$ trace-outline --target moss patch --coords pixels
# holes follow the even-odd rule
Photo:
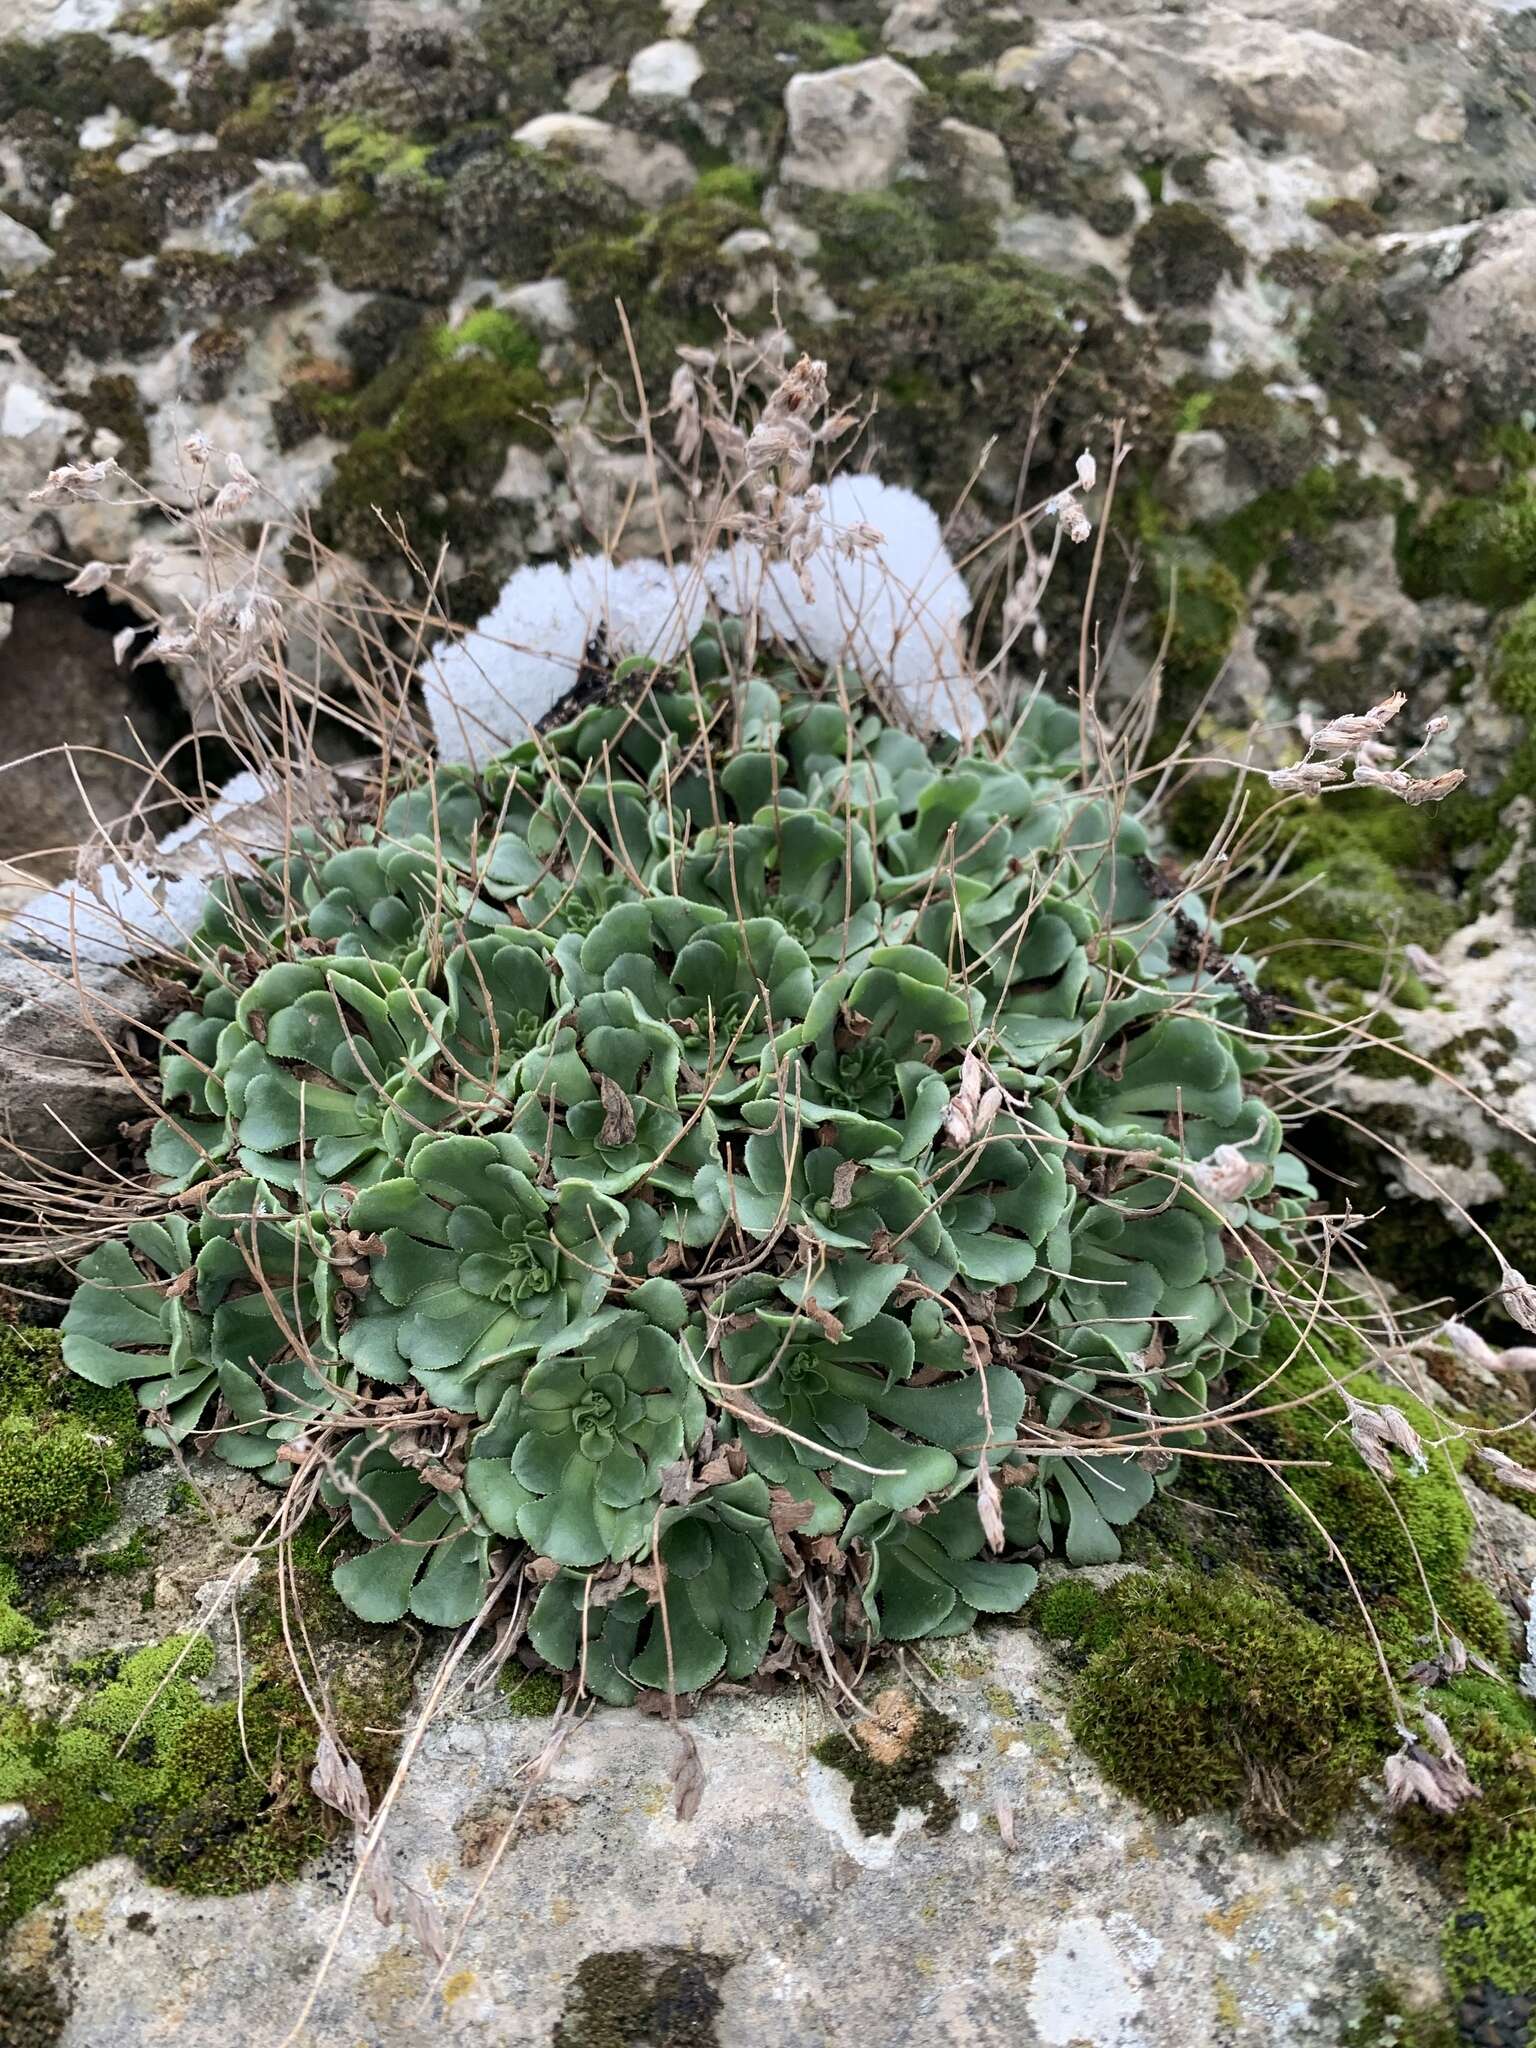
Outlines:
[[[877,1695],[867,1720],[857,1724],[851,1734],[834,1733],[812,1750],[816,1759],[850,1779],[852,1816],[866,1835],[890,1834],[903,1807],[924,1812],[929,1831],[940,1832],[953,1823],[957,1810],[953,1797],[936,1781],[934,1766],[957,1747],[961,1731],[955,1722],[895,1688]]]
[[[1494,608],[1516,605],[1536,593],[1536,486],[1521,475],[1491,496],[1451,498],[1415,522],[1403,524],[1398,553],[1399,569],[1407,594],[1421,600],[1436,595],[1454,595]]]
[[[691,1949],[662,1947],[591,1954],[581,1961],[551,2038],[552,2048],[714,2048],[720,2001],[717,1986],[734,1959]]]
[[[115,1490],[125,1474],[144,1460],[137,1406],[130,1391],[95,1388],[64,1369],[56,1333],[31,1329],[0,1327],[0,1554],[16,1559],[46,1558],[75,1548],[106,1531],[116,1517]]]
[[[374,508],[392,525],[402,521],[414,547],[429,549],[444,538],[460,544],[491,532],[498,514],[489,497],[513,442],[536,447],[542,438],[538,419],[550,393],[538,370],[511,366],[477,349],[432,363],[408,388],[386,424],[364,427],[341,456],[318,508],[316,527],[327,543],[366,559],[379,559],[391,553],[389,537]]]
[[[1224,277],[1239,283],[1246,267],[1243,249],[1216,218],[1191,201],[1178,201],[1158,206],[1136,232],[1131,243],[1129,281],[1132,294],[1142,306],[1185,308],[1207,304]]]
[[[1133,1574],[1088,1605],[1080,1588],[1055,1586],[1039,1597],[1039,1620],[1046,1633],[1072,1642],[1080,1669],[1071,1711],[1071,1730],[1114,1785],[1170,1820],[1212,1810],[1236,1810],[1257,1839],[1275,1847],[1300,1836],[1326,1832],[1354,1797],[1357,1782],[1390,1743],[1391,1723],[1380,1675],[1367,1651],[1315,1623],[1249,1577],[1230,1571],[1210,1576]]]

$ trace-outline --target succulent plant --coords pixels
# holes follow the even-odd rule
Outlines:
[[[1044,1554],[1103,1562],[1200,1432],[1208,1380],[1258,1346],[1269,1271],[1311,1190],[1259,1088],[1239,975],[1200,978],[1185,944],[1204,907],[1149,888],[1148,827],[1086,786],[1076,717],[1040,699],[995,748],[933,747],[881,718],[853,678],[773,669],[738,677],[743,635],[708,627],[676,671],[623,662],[608,696],[478,771],[446,766],[394,793],[372,820],[298,832],[283,859],[217,889],[195,941],[187,1008],[167,1028],[147,1171],[167,1205],[83,1258],[64,1338],[68,1363],[99,1385],[135,1384],[154,1441],[196,1440],[280,1485],[302,1472],[347,1526],[334,1583],[359,1615],[461,1625],[522,1573],[534,1582],[527,1640],[551,1664],[611,1701],[955,1630],[1026,1600]]]

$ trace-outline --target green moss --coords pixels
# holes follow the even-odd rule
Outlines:
[[[430,191],[440,189],[442,182],[428,170],[433,145],[415,141],[375,125],[358,115],[349,115],[323,128],[320,139],[333,177],[340,181],[359,181],[371,189],[382,184]]]
[[[1072,1616],[1081,1666],[1069,1718],[1072,1732],[1113,1783],[1146,1806],[1171,1820],[1213,1810],[1237,1810],[1254,1836],[1269,1845],[1328,1830],[1352,1800],[1359,1776],[1377,1763],[1392,1734],[1385,1689],[1368,1650],[1307,1619],[1281,1597],[1235,1571],[1210,1576],[1132,1574],[1105,1593],[1087,1624]]]
[[[1364,476],[1353,464],[1309,467],[1295,483],[1264,490],[1232,517],[1202,529],[1206,542],[1246,585],[1261,568],[1268,568],[1271,585],[1285,590],[1318,582],[1333,545],[1331,537],[1339,525],[1366,520],[1396,508],[1401,498],[1400,487],[1384,478]]]
[[[1158,646],[1166,638],[1164,673],[1174,706],[1189,702],[1215,678],[1232,647],[1247,611],[1243,589],[1231,571],[1196,543],[1172,540],[1157,547],[1151,556],[1159,602],[1151,631]]]
[[[1475,2032],[1478,2022],[1498,2013],[1505,2000],[1536,1995],[1536,1712],[1512,1689],[1471,1673],[1435,1690],[1434,1701],[1480,1793],[1447,1818],[1410,1809],[1399,1824],[1405,1839],[1438,1865],[1443,1882],[1461,1893],[1459,1908],[1452,1914],[1442,1945],[1446,1971],[1467,2039],[1502,2039],[1498,2034]]]
[[[1259,492],[1284,492],[1300,484],[1314,466],[1324,443],[1317,416],[1310,406],[1288,403],[1267,391],[1256,374],[1246,374],[1219,385],[1191,393],[1185,400],[1177,424],[1182,432],[1200,428],[1218,431]]]
[[[1536,716],[1536,595],[1532,595],[1502,622],[1490,671],[1490,684],[1495,701],[1507,710],[1529,720]]]
[[[791,75],[859,61],[878,45],[884,11],[877,0],[837,0],[837,5],[786,4],[786,0],[710,0],[689,33],[705,68],[691,95],[698,102],[724,101],[730,105],[737,120],[757,130],[771,151],[783,133],[783,91]]]
[[[1187,307],[1207,304],[1223,277],[1240,283],[1246,266],[1242,248],[1215,217],[1190,201],[1178,201],[1157,207],[1132,237],[1128,285],[1137,301],[1147,307]]]
[[[818,267],[831,285],[868,278],[885,279],[936,259],[940,251],[938,229],[926,210],[908,193],[888,189],[854,193],[817,192],[806,196],[799,210],[822,241]]]
[[[930,1832],[941,1832],[951,1825],[957,1813],[955,1802],[936,1780],[934,1767],[959,1745],[959,1725],[932,1708],[902,1699],[892,1729],[882,1728],[886,1743],[838,1733],[825,1737],[811,1752],[819,1762],[842,1773],[850,1781],[852,1814],[863,1833],[871,1835],[890,1834],[902,1809],[923,1811]],[[882,1694],[875,1704],[877,1717],[889,1696]]]
[[[1456,595],[1493,608],[1517,605],[1536,594],[1536,485],[1520,477],[1495,496],[1452,498],[1412,524],[1405,520],[1400,533],[1397,562],[1406,592],[1418,600],[1437,595]]]
[[[550,393],[537,370],[511,367],[477,351],[436,362],[414,381],[387,425],[364,427],[339,459],[316,516],[323,536],[332,545],[371,560],[390,552],[388,536],[371,509],[376,505],[392,524],[402,519],[415,547],[431,546],[443,538],[463,540],[482,530],[494,511],[487,501],[513,442],[536,446],[541,438],[538,417]]]
[[[368,208],[368,199],[359,189],[349,188],[310,195],[282,189],[258,192],[244,212],[242,226],[259,245],[287,250],[291,254],[317,254],[326,238],[360,219]]]
[[[1380,1983],[1370,1990],[1362,2016],[1342,2035],[1339,2048],[1460,2048],[1460,2038],[1454,2017],[1448,2010],[1423,2010],[1417,2000],[1403,1993],[1390,1983]]]
[[[443,360],[452,360],[465,355],[478,353],[510,369],[536,369],[539,356],[539,345],[523,323],[510,314],[494,308],[483,308],[471,313],[455,327],[437,329],[432,336],[433,351]]]
[[[721,2003],[716,1987],[734,1958],[688,1949],[663,1947],[592,1954],[579,1964],[551,2038],[551,2048],[713,2048],[718,2039],[716,2021]]]
[[[96,1389],[64,1370],[56,1333],[23,1328],[0,1328],[0,1554],[18,1558],[42,1558],[73,1549],[109,1528],[116,1515],[114,1491],[126,1472],[142,1460],[138,1411],[129,1389]]]
[[[694,189],[694,197],[699,198],[725,200],[754,212],[760,207],[765,181],[764,173],[741,166],[726,164],[702,171]]]
[[[275,1782],[284,1733],[297,1729],[302,1708],[295,1692],[262,1679],[248,1686],[239,1716],[233,1703],[209,1706],[194,1683],[212,1670],[212,1653],[206,1641],[178,1637],[131,1655],[57,1727],[12,1709],[0,1721],[0,1796],[25,1802],[33,1819],[30,1831],[0,1861],[0,1917],[8,1923],[46,1899],[65,1876],[117,1849],[125,1849],[157,1880],[201,1892],[223,1892],[293,1874],[324,1840],[312,1804],[279,1799]]]
[[[1085,1580],[1069,1573],[1040,1588],[1026,1610],[1027,1617],[1044,1635],[1055,1641],[1070,1643],[1078,1641],[1097,1615],[1103,1596],[1099,1589]]]
[[[501,1674],[500,1687],[509,1711],[519,1718],[545,1718],[555,1711],[564,1693],[562,1682],[554,1673],[546,1671],[529,1671],[518,1665],[508,1664]]]
[[[1474,1522],[1457,1478],[1468,1449],[1466,1436],[1402,1388],[1359,1376],[1365,1353],[1311,1339],[1298,1349],[1296,1332],[1285,1317],[1276,1317],[1266,1334],[1258,1362],[1235,1375],[1230,1395],[1261,1410],[1237,1432],[1244,1446],[1283,1471],[1294,1501],[1270,1472],[1251,1462],[1193,1469],[1181,1478],[1181,1492],[1222,1510],[1229,1520],[1216,1545],[1226,1555],[1250,1561],[1305,1614],[1336,1630],[1358,1633],[1362,1627],[1354,1594],[1317,1525],[1336,1543],[1393,1661],[1403,1669],[1421,1659],[1438,1623],[1501,1666],[1510,1656],[1506,1617],[1496,1598],[1466,1570]],[[1399,1408],[1422,1440],[1428,1465],[1420,1474],[1398,1459],[1390,1487],[1368,1469],[1349,1439],[1345,1403],[1333,1388],[1342,1383],[1362,1399]]]

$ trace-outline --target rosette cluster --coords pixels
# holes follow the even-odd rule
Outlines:
[[[813,1650],[952,1633],[1027,1599],[1044,1554],[1101,1562],[1200,1431],[1210,1377],[1254,1350],[1308,1185],[1254,1079],[1263,1059],[1200,902],[1161,879],[1142,823],[1089,785],[1075,716],[1044,700],[986,749],[933,748],[887,721],[848,673],[740,672],[741,634],[711,625],[675,667],[621,663],[606,698],[479,770],[447,766],[213,892],[195,945],[202,972],[167,1034],[148,1165],[166,1209],[86,1256],[64,1331],[68,1364],[98,1385],[134,1384],[152,1442],[198,1444],[347,1518],[334,1583],[360,1616],[461,1625],[519,1568],[533,1580],[532,1644],[616,1703],[643,1687],[687,1691]]]

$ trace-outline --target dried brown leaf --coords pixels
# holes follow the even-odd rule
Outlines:
[[[680,1728],[675,1731],[679,1749],[670,1774],[674,1797],[674,1815],[680,1821],[692,1820],[696,1816],[705,1786],[705,1774],[696,1743],[686,1731]]]

